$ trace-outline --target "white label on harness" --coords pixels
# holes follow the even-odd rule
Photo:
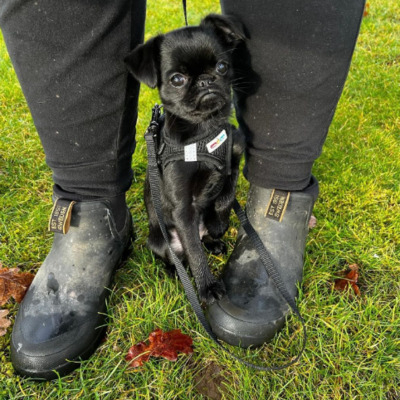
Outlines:
[[[206,145],[207,148],[209,153],[211,153],[217,149],[219,147],[225,142],[227,138],[227,134],[225,130],[222,130],[217,136]]]
[[[197,148],[196,143],[195,143],[188,145],[184,146],[184,156],[185,162],[192,162],[197,161]]]

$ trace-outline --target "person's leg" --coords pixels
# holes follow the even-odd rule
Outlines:
[[[248,216],[270,253],[291,295],[296,296],[296,284],[302,277],[304,248],[311,211],[318,194],[318,184],[311,174],[313,162],[319,156],[348,72],[364,8],[364,0],[349,2],[344,0],[303,2],[290,0],[276,1],[228,1],[222,0],[222,12],[238,16],[247,29],[250,37],[246,48],[238,52],[235,66],[239,71],[239,76],[235,82],[238,121],[247,138],[246,164],[244,174],[251,184],[246,207]],[[240,230],[235,249],[224,271],[223,279],[229,296],[209,309],[210,321],[216,333],[223,339],[231,343],[244,345],[259,344],[271,338],[282,325],[288,306],[269,279],[246,235]]]
[[[104,322],[106,287],[110,284],[112,272],[126,254],[131,240],[132,230],[131,218],[125,202],[125,194],[132,181],[131,158],[135,147],[134,132],[139,86],[128,74],[123,61],[131,49],[143,40],[145,13],[145,0],[109,0],[97,3],[87,0],[60,2],[48,0],[10,0],[0,5],[0,24],[9,53],[26,98],[46,154],[46,162],[53,171],[55,207],[50,225],[56,230],[52,249],[36,276],[20,308],[13,331],[11,347],[13,363],[17,371],[30,376],[49,379],[54,376],[53,368],[63,375],[78,365],[65,361],[89,356],[94,350],[103,330],[99,328]],[[70,227],[65,223],[70,216]],[[66,233],[57,232],[64,227]]]

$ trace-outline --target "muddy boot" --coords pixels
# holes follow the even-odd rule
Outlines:
[[[78,367],[79,363],[69,362],[88,358],[96,349],[105,331],[106,315],[106,299],[114,270],[119,266],[128,254],[132,238],[132,221],[130,213],[126,206],[120,212],[124,213],[125,222],[120,230],[116,230],[115,221],[107,201],[90,201],[73,203],[68,233],[55,233],[52,249],[34,279],[20,307],[12,333],[11,348],[12,364],[21,375],[49,380],[57,377],[55,371],[62,376]]]
[[[242,228],[240,228],[236,245],[224,270],[222,278],[226,288],[227,294],[224,298],[212,305],[208,311],[209,321],[215,334],[221,339],[231,344],[244,347],[255,345],[260,345],[269,340],[283,327],[286,315],[290,312],[290,308],[268,275],[251,241]],[[248,195],[246,210],[248,218],[271,256],[290,295],[295,298],[297,294],[297,284],[302,281],[304,251],[309,221],[315,197],[305,192],[293,192],[275,191],[258,187],[252,185]]]

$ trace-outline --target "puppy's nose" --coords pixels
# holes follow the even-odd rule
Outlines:
[[[206,87],[211,86],[214,82],[216,78],[212,76],[208,75],[201,75],[200,77],[199,75],[198,81],[197,83],[199,87]]]

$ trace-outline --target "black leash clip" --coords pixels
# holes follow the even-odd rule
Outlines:
[[[161,112],[163,106],[156,103],[152,110],[152,114],[151,121],[148,127],[145,132],[144,137],[146,141],[154,150],[154,157],[148,157],[149,161],[159,165],[159,160],[157,156],[158,154],[158,148],[159,136],[161,128],[161,124],[163,120],[163,116]]]
[[[161,114],[161,110],[164,106],[156,104],[155,105],[152,110],[152,116],[151,121],[148,127],[145,132],[145,139],[147,135],[152,135],[155,140],[160,130]]]
[[[150,126],[154,126],[155,124],[158,128],[160,122],[161,116],[161,111],[163,107],[163,105],[159,105],[156,103],[152,110],[152,119],[150,125]]]

